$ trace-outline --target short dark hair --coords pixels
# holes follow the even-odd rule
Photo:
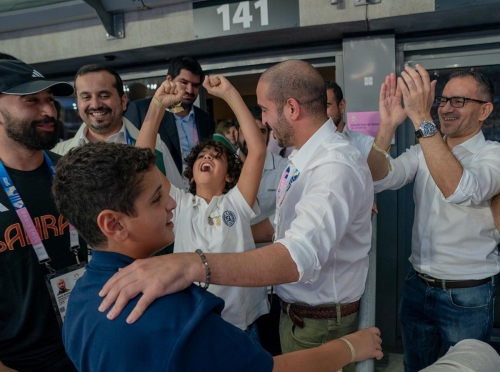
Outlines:
[[[294,98],[311,116],[325,116],[327,108],[327,100],[325,84],[324,80],[317,70],[307,62],[299,60],[287,60],[271,67],[261,75],[260,80],[268,84],[267,99],[271,100],[277,107],[278,113],[281,114],[288,98]]]
[[[232,181],[226,183],[226,185],[223,191],[224,194],[234,187],[238,182],[242,167],[242,164],[238,157],[227,147],[220,142],[209,139],[205,139],[192,148],[191,152],[185,159],[187,165],[183,175],[190,181],[190,185],[189,192],[196,196],[196,183],[193,179],[193,170],[194,164],[200,152],[207,147],[211,147],[215,149],[218,158],[225,156],[227,160],[228,166],[227,172]]]
[[[262,121],[262,110],[260,106],[254,105],[249,105],[247,106],[250,112],[254,119]]]
[[[53,182],[52,190],[58,210],[74,226],[89,245],[96,249],[106,245],[107,239],[100,229],[97,223],[97,217],[101,211],[108,209],[123,213],[130,216],[135,216],[134,204],[143,189],[142,182],[145,173],[155,165],[156,157],[149,149],[122,144],[98,142],[99,143],[88,143],[81,147],[73,148],[56,163],[56,176]]]
[[[448,81],[452,80],[454,78],[464,78],[469,77],[473,78],[476,82],[478,86],[479,95],[483,96],[480,98],[486,100],[489,102],[493,102],[494,98],[494,85],[491,80],[481,73],[475,71],[465,70],[459,70],[454,72],[449,76]]]
[[[184,69],[200,77],[200,82],[203,82],[203,71],[200,65],[197,60],[189,56],[178,56],[171,59],[169,65],[167,74],[171,76],[173,79],[179,75],[182,69]]]
[[[342,90],[339,85],[335,82],[331,81],[325,81],[326,89],[327,91],[331,89],[333,91],[335,99],[337,105],[341,104],[339,103],[344,99]]]
[[[89,64],[81,67],[77,72],[74,78],[74,86],[76,91],[76,79],[80,76],[85,75],[89,73],[93,73],[102,71],[106,71],[115,77],[115,82],[113,85],[117,90],[120,97],[123,97],[124,93],[124,89],[123,82],[120,76],[113,68],[100,64]]]

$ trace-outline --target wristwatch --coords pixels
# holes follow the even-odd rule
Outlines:
[[[437,130],[435,123],[432,121],[424,121],[418,130],[415,131],[415,134],[416,138],[421,138],[430,137],[436,134]]]

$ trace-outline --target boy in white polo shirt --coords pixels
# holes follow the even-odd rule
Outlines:
[[[247,142],[248,155],[243,167],[231,149],[220,142],[212,140],[205,140],[193,148],[187,159],[186,178],[190,180],[190,193],[171,185],[169,193],[177,204],[174,213],[174,231],[176,235],[175,252],[193,252],[197,249],[212,253],[232,253],[255,249],[249,221],[261,212],[255,202],[262,174],[266,152],[266,148],[258,127],[242,98],[233,86],[222,76],[206,77],[203,85],[210,94],[225,100],[236,115]],[[226,301],[222,317],[229,322],[253,336],[256,336],[256,327],[252,324],[261,315],[268,313],[269,309],[265,287],[235,287],[212,285],[208,290]],[[161,117],[146,116],[137,144],[143,146],[152,141],[152,133],[156,135]]]

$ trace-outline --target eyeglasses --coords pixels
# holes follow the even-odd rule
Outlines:
[[[488,102],[480,100],[463,97],[450,97],[450,98],[442,96],[436,96],[435,99],[435,103],[439,105],[439,107],[444,107],[449,100],[451,106],[455,108],[460,108],[464,107],[466,101],[470,101],[482,104],[488,103]]]

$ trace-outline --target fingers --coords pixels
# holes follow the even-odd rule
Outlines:
[[[109,279],[99,293],[99,297],[104,297],[108,295],[108,294],[115,286],[118,281],[129,273],[133,271],[132,267],[135,263],[135,262],[130,265],[126,267],[121,269]],[[100,311],[103,311],[107,309],[107,307],[102,310]]]
[[[222,76],[220,75],[216,75],[212,76],[206,75],[204,80],[203,85],[209,92],[213,89],[212,88],[220,86],[222,82]]]
[[[205,75],[203,83],[202,84],[204,88],[208,90],[210,86],[210,79],[209,75]]]
[[[151,292],[145,292],[136,305],[128,317],[127,316],[126,323],[131,324],[138,320],[144,313],[145,311],[154,300],[159,297],[155,295]]]
[[[389,77],[388,75],[389,80],[388,83],[390,91],[390,95],[393,96],[395,96],[397,92],[396,86],[397,87],[396,81],[396,77],[395,73],[390,73]],[[387,81],[387,78],[386,79]]]
[[[435,96],[435,90],[437,82],[437,80],[433,80],[430,84],[431,94],[431,101],[434,102]]]

